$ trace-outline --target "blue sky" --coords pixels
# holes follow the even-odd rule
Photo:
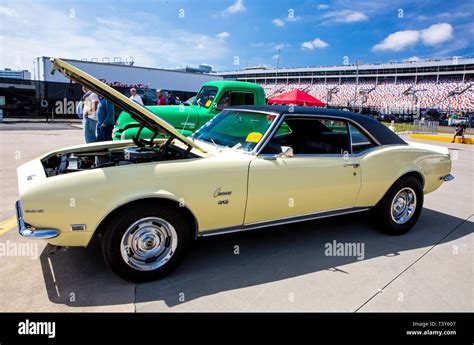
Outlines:
[[[375,1],[369,0],[351,1],[227,0],[213,0],[92,1],[46,1],[0,0],[0,67],[33,69],[33,59],[37,56],[56,56],[70,58],[134,57],[136,65],[169,68],[205,63],[213,65],[215,70],[239,69],[246,66],[262,64],[275,67],[280,49],[279,67],[327,65],[339,65],[357,61],[370,62],[474,55],[473,43],[474,31],[474,1]]]

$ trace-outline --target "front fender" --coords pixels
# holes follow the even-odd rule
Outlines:
[[[119,185],[116,176],[107,176],[106,168],[52,177],[28,189],[21,197],[23,205],[25,222],[37,228],[53,228],[59,230],[60,234],[56,237],[47,240],[50,244],[62,246],[87,246],[100,224],[111,212],[124,205],[137,200],[148,198],[158,198],[170,200],[179,204],[183,202],[181,198],[166,190],[158,188],[151,190],[141,183],[137,184],[137,190],[127,183],[126,179]],[[85,226],[85,230],[73,231],[72,224]],[[192,208],[188,205],[183,205],[194,215]],[[30,209],[36,211],[30,213]]]

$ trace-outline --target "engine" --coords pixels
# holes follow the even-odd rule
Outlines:
[[[196,157],[189,152],[175,146],[161,147],[139,147],[134,146],[113,150],[104,150],[97,152],[77,152],[50,156],[42,161],[47,177],[91,169],[102,168],[124,165],[145,163],[152,162],[181,159]]]

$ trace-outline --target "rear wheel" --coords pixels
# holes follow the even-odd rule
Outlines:
[[[377,227],[382,231],[391,235],[398,235],[403,234],[410,230],[416,223],[421,213],[423,205],[423,189],[419,180],[412,176],[407,176],[399,179],[389,190],[384,197],[374,209],[372,213],[375,219]]]
[[[129,209],[105,227],[102,239],[102,250],[106,262],[117,275],[126,280],[134,282],[150,281],[163,277],[176,268],[187,250],[191,237],[190,227],[181,215],[178,209],[168,206],[151,205]]]

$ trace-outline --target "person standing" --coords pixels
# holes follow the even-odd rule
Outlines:
[[[135,88],[131,88],[130,91],[131,94],[130,99],[134,101],[139,104],[139,105],[144,106],[143,100],[142,99],[140,95],[138,95]]]
[[[104,98],[100,97],[100,101],[98,106],[97,115],[97,141],[107,141],[112,140],[112,134],[114,122],[114,118],[115,112],[114,104]]]
[[[99,101],[97,94],[83,87],[84,96],[82,98],[82,108],[83,122],[85,142],[90,143],[96,142],[97,116],[96,112],[98,107]]]
[[[158,98],[157,105],[167,105],[167,102],[165,97],[164,97],[161,89],[157,89],[156,92]]]
[[[450,142],[454,143],[457,136],[461,136],[462,140],[462,143],[464,143],[464,135],[465,127],[464,123],[460,122],[462,123],[458,123],[456,127],[455,132],[453,136],[453,140]]]
[[[171,91],[167,91],[167,104],[170,105],[176,105],[177,103],[177,102],[174,96]]]

